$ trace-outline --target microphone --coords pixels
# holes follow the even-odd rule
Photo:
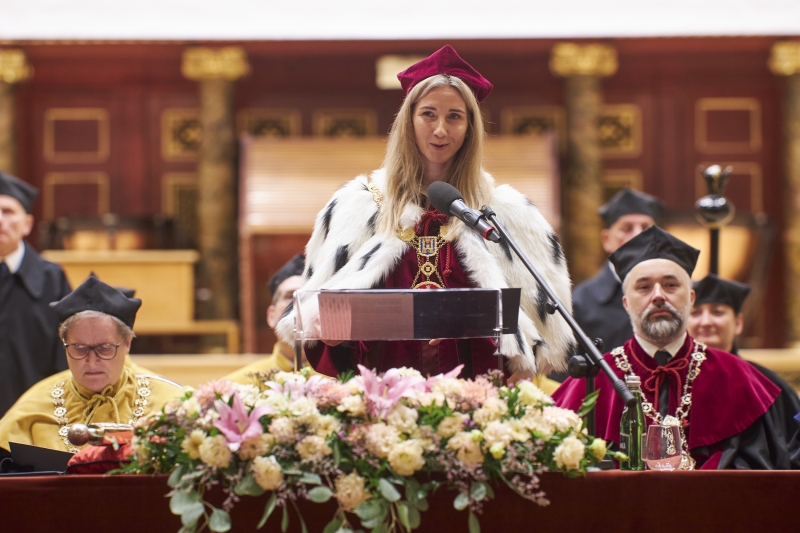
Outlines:
[[[445,182],[438,181],[431,184],[428,188],[428,197],[431,203],[439,212],[457,217],[487,240],[497,243],[501,242],[502,239],[494,227],[487,222],[483,214],[479,211],[470,208],[464,203],[462,194],[453,186]]]

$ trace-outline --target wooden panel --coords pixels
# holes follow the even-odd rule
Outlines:
[[[109,157],[110,139],[110,131],[108,111],[102,108],[50,108],[45,112],[44,137],[44,156],[47,161],[54,163],[102,163]]]
[[[137,327],[158,326],[187,323],[194,320],[194,264],[200,258],[196,251],[160,251],[111,251],[107,252],[49,251],[43,252],[43,257],[61,265],[71,285],[75,288],[86,279],[90,272],[95,272],[99,278],[110,285],[135,289],[137,298],[142,299],[142,306],[137,315]]]
[[[109,212],[110,204],[110,188],[108,175],[103,172],[53,172],[47,174],[44,179],[42,196],[44,216],[45,220],[52,220],[61,216],[89,215],[101,215]]]

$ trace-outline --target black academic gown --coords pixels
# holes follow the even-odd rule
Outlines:
[[[800,436],[798,432],[800,425],[794,417],[800,412],[800,398],[794,388],[776,373],[769,369],[751,361],[747,361],[762,374],[780,388],[781,392],[774,402],[772,409],[775,415],[774,430],[782,433],[790,448],[790,460],[792,469],[800,469],[800,449],[793,453],[791,448],[800,446]],[[731,353],[738,355],[738,349],[734,347]],[[792,441],[795,436],[797,437],[793,445]]]
[[[0,283],[0,417],[4,414],[27,389],[44,378],[68,368],[62,344],[58,336],[59,323],[56,315],[49,306],[49,302],[58,301],[72,291],[60,266],[45,260],[26,242],[24,258],[17,272]]]

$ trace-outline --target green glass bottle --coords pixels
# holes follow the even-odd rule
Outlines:
[[[620,451],[628,456],[629,460],[620,462],[620,470],[645,470],[642,454],[642,437],[646,426],[642,403],[641,382],[638,376],[632,376],[626,376],[626,385],[637,401],[633,408],[625,407],[622,413],[620,425]]]

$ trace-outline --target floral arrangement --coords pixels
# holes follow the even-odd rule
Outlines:
[[[469,533],[480,532],[478,518],[483,502],[493,497],[492,484],[504,483],[524,498],[543,506],[549,503],[539,487],[539,474],[557,470],[575,477],[606,456],[606,441],[587,436],[582,419],[597,397],[588,397],[579,413],[554,406],[553,400],[527,379],[506,387],[499,372],[468,380],[456,378],[461,369],[426,379],[410,368],[393,369],[380,376],[359,365],[360,374],[333,378],[305,373],[272,372],[259,376],[263,387],[215,380],[195,390],[187,388],[183,395],[135,426],[134,455],[127,473],[169,473],[171,511],[181,516],[183,527],[179,533],[189,533],[208,526],[211,531],[222,532],[231,529],[230,510],[241,497],[270,493],[259,528],[263,526],[277,508],[282,511],[281,529],[287,530],[291,507],[301,498],[320,503],[335,499],[339,507],[324,533],[355,531],[355,516],[363,527],[376,533],[412,530],[420,525],[421,513],[428,509],[427,495],[441,486],[455,491],[454,508],[468,511]],[[220,509],[204,501],[204,492],[218,484],[226,497]]]

